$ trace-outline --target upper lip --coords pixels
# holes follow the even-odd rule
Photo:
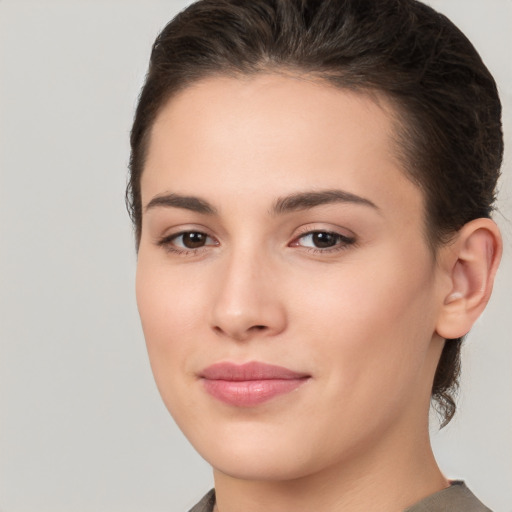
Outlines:
[[[254,361],[243,364],[237,364],[229,362],[219,362],[205,368],[199,375],[202,378],[210,380],[243,381],[282,379],[288,380],[297,379],[303,379],[309,377],[308,374],[294,371],[284,367]]]

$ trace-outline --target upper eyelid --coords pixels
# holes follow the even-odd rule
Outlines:
[[[207,233],[203,231],[189,230],[185,230],[187,231],[182,231],[168,235],[166,238],[171,239],[178,238],[181,236],[183,236],[191,233],[205,235],[207,238],[214,239],[214,237]]]
[[[352,231],[346,228],[314,225],[315,223],[308,224],[295,229],[297,230],[286,243],[288,244],[306,236],[317,233],[329,233],[340,237],[347,240],[355,241],[357,237]],[[171,242],[172,240],[188,233],[201,233],[217,242],[216,245],[220,245],[221,241],[218,236],[212,234],[212,232],[204,226],[185,226],[187,227],[175,226],[176,230],[172,229],[171,231],[156,238],[156,242],[160,245]]]
[[[331,235],[338,236],[342,239],[352,240],[355,239],[355,236],[349,235],[344,234],[337,231],[330,230],[314,229],[315,230],[310,230],[300,234],[294,238],[296,239],[294,240],[320,233],[330,234]]]
[[[205,231],[196,229],[186,229],[164,235],[158,238],[159,243],[163,243],[170,242],[175,239],[187,234],[192,233],[198,233],[203,234],[207,237],[218,242],[217,238]]]
[[[165,229],[160,231],[162,234],[156,236],[157,239],[171,238],[188,233],[202,233],[212,238],[216,238],[209,229],[204,226],[184,225],[176,225],[178,226],[168,227]]]
[[[352,245],[356,243],[356,238],[351,236],[347,236],[334,231],[316,230],[312,230],[314,231],[309,231],[294,238],[291,243],[294,246],[300,246],[299,241],[304,238],[319,233],[324,233],[332,235],[339,237],[338,243],[334,246],[328,248],[320,249],[325,252],[330,249],[334,249],[342,245]],[[306,246],[303,247],[307,248]]]
[[[313,233],[317,233],[322,232],[335,234],[348,239],[356,239],[356,234],[352,231],[347,228],[331,226],[319,225],[314,223],[310,223],[312,224],[304,225],[297,229],[297,233],[294,235],[294,239]]]
[[[219,245],[217,240],[206,232],[198,230],[192,230],[183,230],[168,234],[158,238],[155,243],[169,254],[182,255],[199,255],[210,247]],[[176,244],[174,240],[188,233],[200,233],[206,235],[206,237],[211,239],[216,243],[212,244],[205,243],[204,245],[194,248],[190,248]]]

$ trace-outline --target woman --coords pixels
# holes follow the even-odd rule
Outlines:
[[[187,438],[214,469],[215,488],[193,510],[238,511],[487,510],[461,482],[449,482],[436,464],[428,437],[429,400],[433,399],[445,425],[454,415],[461,342],[488,302],[502,247],[499,231],[490,218],[503,150],[499,101],[494,80],[465,36],[444,17],[415,0],[203,0],[187,8],[165,28],[156,41],[132,130],[131,174],[128,195],[138,246],[137,299],[153,372],[164,402]]]

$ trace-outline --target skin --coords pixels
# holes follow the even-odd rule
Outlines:
[[[431,386],[444,341],[438,331],[462,329],[456,321],[460,294],[454,294],[450,272],[458,258],[452,248],[434,258],[424,235],[424,206],[422,192],[406,177],[392,139],[394,131],[393,111],[385,100],[336,89],[318,82],[275,74],[239,79],[218,77],[206,79],[184,90],[163,108],[153,128],[141,185],[144,210],[137,273],[137,299],[153,372],[165,404],[193,446],[214,468],[218,511],[398,511],[449,485],[433,458],[428,437],[428,416]],[[198,375],[208,365],[226,361],[238,364],[254,360],[282,366],[310,376],[299,388],[255,407],[244,408],[228,405],[207,394]],[[282,203],[285,196],[335,190],[344,192],[344,199],[312,205]],[[179,232],[204,232],[204,245],[188,250]],[[316,248],[311,232],[335,233],[332,248]],[[196,202],[176,197],[200,198]]]

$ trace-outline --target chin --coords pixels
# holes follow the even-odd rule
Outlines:
[[[286,481],[299,479],[319,470],[323,467],[333,463],[331,450],[323,454],[324,448],[318,440],[305,438],[304,433],[287,429],[285,433],[277,427],[261,425],[231,425],[222,432],[218,430],[213,435],[197,436],[188,436],[194,447],[199,453],[215,470],[236,479],[258,481]]]
[[[260,450],[254,450],[254,453],[250,453],[244,454],[236,453],[232,450],[226,450],[223,454],[217,453],[207,459],[210,464],[215,470],[235,479],[253,481],[289,481],[299,479],[306,476],[312,472],[310,465],[301,461],[297,454],[281,455],[268,453],[264,453]]]

